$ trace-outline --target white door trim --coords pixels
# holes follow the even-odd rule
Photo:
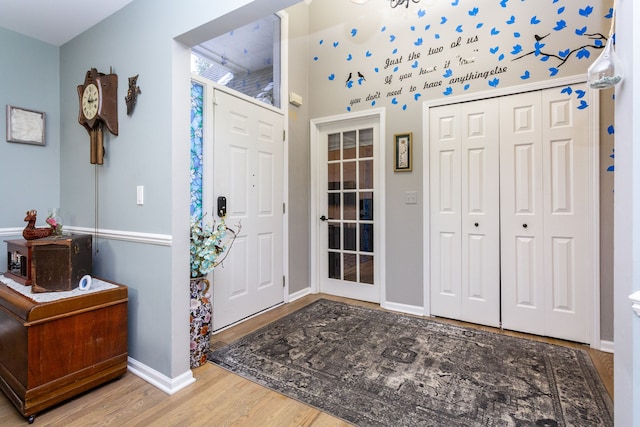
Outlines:
[[[321,126],[329,124],[350,121],[355,119],[368,118],[378,121],[379,125],[379,140],[380,146],[378,159],[375,164],[380,166],[376,173],[381,173],[379,195],[376,195],[376,202],[381,208],[379,212],[381,216],[374,221],[381,226],[380,241],[375,243],[376,247],[377,258],[384,261],[379,263],[380,273],[380,304],[384,307],[386,300],[386,273],[385,262],[386,258],[385,217],[385,191],[386,169],[385,153],[386,149],[385,108],[379,108],[370,110],[319,118],[310,120],[310,175],[311,179],[310,210],[310,271],[311,293],[319,293],[320,269],[321,255],[317,249],[319,240],[319,231],[320,225],[318,219],[320,215],[318,208],[319,198],[324,194],[320,191],[319,168],[318,162],[319,156]]]
[[[283,202],[285,206],[283,216],[283,273],[285,277],[285,282],[283,290],[284,294],[284,303],[290,302],[289,263],[289,201],[288,197],[289,191],[289,121],[288,96],[289,44],[289,15],[283,11],[275,13],[280,19],[280,81],[280,109],[283,114],[284,121],[283,162],[284,169],[283,178]]]
[[[587,290],[590,310],[590,347],[600,349],[600,251],[599,238],[600,234],[599,195],[599,91],[589,90],[587,94],[590,111],[589,117],[590,177],[589,182],[585,183],[590,198],[589,213],[590,234],[588,239],[593,259],[589,266],[584,267],[589,269],[592,281]],[[504,96],[586,82],[586,76],[579,75],[550,81],[522,85],[485,92],[427,101],[423,102],[423,147],[429,147],[429,139],[430,129],[429,122],[430,108],[452,104]],[[425,205],[423,211],[423,291],[424,299],[423,304],[425,316],[431,316],[430,281],[431,260],[430,247],[430,196],[429,192],[430,184],[429,180],[430,172],[430,154],[429,149],[425,148],[423,158],[423,198]]]

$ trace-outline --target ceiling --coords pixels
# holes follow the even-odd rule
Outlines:
[[[60,46],[122,8],[134,0],[0,0],[0,26],[16,32],[56,46]],[[265,67],[273,57],[273,16],[255,22],[196,47],[203,49],[202,53],[206,56],[212,55],[211,59],[217,62],[229,60],[229,65],[234,64],[234,68],[254,71]]]
[[[134,0],[0,0],[0,26],[13,31],[48,43],[56,46],[60,46],[122,8]]]

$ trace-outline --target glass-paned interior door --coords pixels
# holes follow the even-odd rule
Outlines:
[[[352,288],[355,292],[372,293],[365,289],[357,291],[358,287],[362,288],[366,287],[371,288],[375,286],[375,246],[374,233],[375,229],[374,206],[375,188],[374,163],[374,130],[371,126],[362,128],[342,129],[325,133],[326,141],[326,164],[320,167],[326,168],[326,214],[320,218],[326,225],[326,251],[327,268],[325,272],[327,283],[332,283],[330,287]],[[371,301],[368,297],[333,291],[329,292]]]

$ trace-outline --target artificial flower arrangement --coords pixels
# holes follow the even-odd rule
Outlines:
[[[226,225],[224,217],[217,223],[204,222],[204,218],[191,217],[191,224],[190,253],[190,274],[191,278],[204,277],[225,259],[232,246],[235,239],[241,228],[240,222],[236,225],[237,230],[233,230]]]
[[[45,221],[53,230],[52,234],[56,236],[62,235],[62,226],[58,213],[57,209],[52,209],[54,210],[50,210],[50,212],[48,216]]]

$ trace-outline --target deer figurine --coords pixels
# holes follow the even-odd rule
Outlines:
[[[39,228],[35,227],[37,212],[36,210],[31,210],[26,212],[26,216],[23,220],[28,223],[22,233],[23,237],[27,240],[32,240],[40,238],[48,237],[53,233],[53,229],[50,227],[45,227]]]

